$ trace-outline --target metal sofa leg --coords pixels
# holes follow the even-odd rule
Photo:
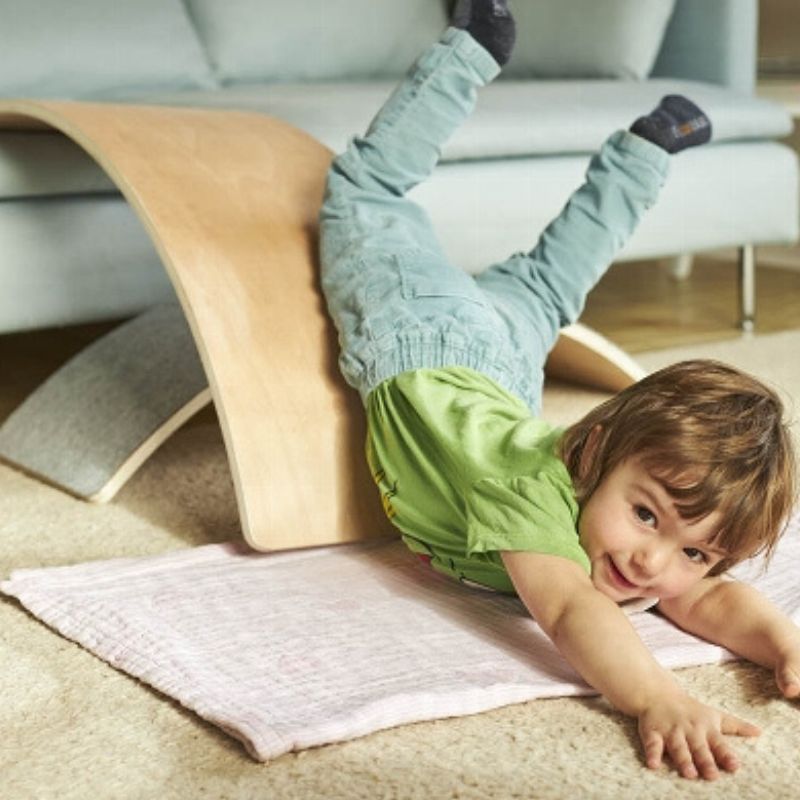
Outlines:
[[[692,272],[694,257],[693,253],[683,253],[669,259],[668,268],[670,276],[673,280],[680,281],[688,279]]]
[[[754,331],[755,321],[755,247],[751,244],[739,247],[739,274],[740,318],[740,327],[743,332],[748,333]]]

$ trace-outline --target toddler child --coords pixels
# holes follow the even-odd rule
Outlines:
[[[710,122],[699,108],[681,96],[666,96],[655,111],[611,136],[590,162],[586,179],[529,253],[519,253],[473,277],[446,261],[425,212],[404,195],[433,170],[443,143],[473,108],[478,87],[490,82],[510,56],[515,26],[504,0],[461,0],[442,39],[423,54],[377,115],[363,138],[355,138],[330,168],[320,222],[323,289],[340,337],[342,373],[364,398],[368,422],[367,457],[388,514],[408,546],[444,574],[494,590],[517,593],[539,625],[582,676],[622,712],[637,717],[647,767],[657,768],[666,754],[683,777],[715,779],[721,769],[735,771],[738,762],[723,734],[757,735],[755,726],[693,700],[649,654],[620,608],[631,601],[652,603],[676,624],[774,670],[778,686],[787,698],[800,695],[800,632],[752,588],[722,576],[735,562],[773,548],[794,499],[794,460],[779,398],[755,379],[713,361],[684,362],[655,373],[606,402],[564,432],[539,419],[544,360],[563,326],[577,319],[586,296],[657,197],[673,153],[710,139]]]

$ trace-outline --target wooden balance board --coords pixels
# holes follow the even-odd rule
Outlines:
[[[338,375],[336,335],[320,294],[317,259],[317,218],[332,153],[309,135],[277,119],[251,113],[127,105],[25,100],[0,102],[0,129],[55,129],[76,142],[106,171],[137,215],[159,253],[181,306],[154,308],[92,344],[47,380],[0,426],[0,458],[86,500],[107,501],[178,426],[212,399],[223,431],[245,540],[257,550],[271,550],[333,544],[391,535],[363,456],[365,430],[360,398]],[[551,355],[549,370],[561,377],[615,391],[640,378],[644,373],[626,354],[583,325],[568,328]]]

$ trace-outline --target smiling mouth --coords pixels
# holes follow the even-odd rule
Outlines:
[[[626,590],[634,590],[639,589],[637,585],[629,581],[617,567],[611,556],[607,556],[609,568],[609,572],[614,582],[618,588]]]

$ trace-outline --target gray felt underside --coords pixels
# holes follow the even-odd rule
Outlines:
[[[179,305],[160,305],[123,324],[82,351],[51,376],[13,412],[0,429],[0,455],[4,459],[88,499],[98,493],[114,476],[127,459],[165,423],[208,387],[208,383],[190,330]]]

